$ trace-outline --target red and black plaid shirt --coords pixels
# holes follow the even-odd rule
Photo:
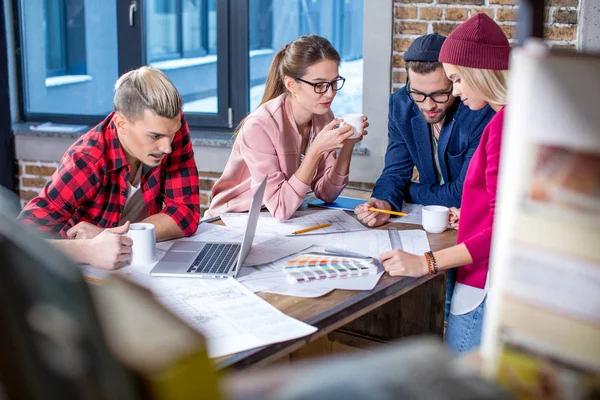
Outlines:
[[[19,219],[54,238],[67,238],[66,231],[79,222],[85,221],[104,228],[114,227],[118,225],[126,203],[128,191],[127,183],[130,176],[130,168],[117,136],[116,128],[112,120],[113,112],[104,121],[78,139],[64,154],[56,171],[37,197],[30,201],[21,212]],[[181,128],[176,134],[172,143],[172,152],[164,158],[159,167],[151,168],[142,163],[141,189],[149,215],[163,213],[169,215],[178,225],[187,237],[197,230],[200,217],[198,173],[194,158],[188,126],[182,113]]]

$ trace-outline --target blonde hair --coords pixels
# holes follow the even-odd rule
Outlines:
[[[508,70],[494,70],[473,68],[455,65],[455,66],[464,82],[469,86],[485,101],[490,104],[495,104],[503,106],[507,104],[507,86]]]
[[[183,101],[179,93],[173,84],[163,72],[153,67],[144,66],[135,70],[130,71],[122,75],[117,81],[115,85],[114,104],[114,110],[122,115],[129,121],[134,122],[143,115],[145,109],[149,109],[157,115],[165,118],[172,119],[176,117],[182,112]]]

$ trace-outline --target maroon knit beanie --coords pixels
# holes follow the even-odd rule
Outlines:
[[[509,56],[511,48],[507,39],[504,33],[498,25],[487,15],[482,13],[478,13],[464,22],[452,32],[444,42],[441,49],[439,57],[439,62],[461,66],[481,69],[502,70],[508,70]]]

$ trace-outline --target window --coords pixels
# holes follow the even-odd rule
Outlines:
[[[342,56],[340,74],[346,78],[346,85],[338,94],[333,107],[336,114],[362,110],[362,34],[363,0],[42,0],[18,0],[21,55],[22,111],[24,120],[81,123],[95,123],[112,111],[113,86],[120,74],[143,65],[151,65],[164,71],[182,94],[187,120],[192,128],[229,132],[250,110],[255,108],[262,97],[266,76],[274,54],[286,43],[305,33],[314,33],[327,37]]]
[[[81,75],[86,74],[85,32],[83,0],[58,1],[44,0],[45,13],[44,18],[46,49],[46,76],[51,77],[63,75]]]
[[[66,122],[79,123],[83,122],[94,123],[113,110],[112,97],[112,89],[118,76],[117,25],[115,20],[116,6],[107,1],[67,0],[18,0],[18,10],[20,39],[22,95],[20,99],[23,120]],[[85,116],[96,116],[89,120]]]
[[[216,10],[216,0],[150,0],[146,3],[147,17],[147,24],[148,60],[152,62],[171,59],[201,57],[210,54],[216,54],[216,42],[214,37],[216,33],[214,22]]]
[[[340,75],[346,78],[346,83],[343,89],[339,91],[332,105],[333,112],[337,115],[350,112],[360,112],[362,108],[362,74],[363,0],[335,0],[329,1],[307,0],[294,0],[283,2],[272,0],[251,0],[249,9],[250,33],[250,110],[255,109],[262,98],[266,76],[274,55],[283,46],[301,35],[312,33],[326,37],[338,51],[342,60],[340,67]]]

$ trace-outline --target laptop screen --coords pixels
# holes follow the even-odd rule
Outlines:
[[[235,272],[234,277],[237,275],[242,266],[245,259],[249,253],[252,245],[256,230],[261,208],[262,208],[263,199],[266,186],[267,176],[266,174],[261,183],[256,190],[253,196],[249,210],[248,221],[244,236],[242,243],[241,250],[239,254],[238,261],[234,270]]]

